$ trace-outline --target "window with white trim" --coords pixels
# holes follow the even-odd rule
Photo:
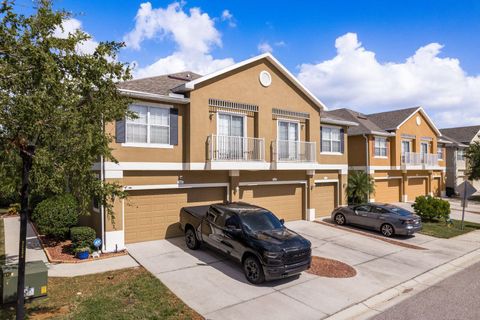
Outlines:
[[[437,152],[438,158],[439,160],[443,160],[444,154],[443,145],[438,145],[437,148]]]
[[[126,142],[131,143],[166,144],[170,144],[170,109],[168,108],[155,107],[138,105],[131,105],[129,109],[137,114],[137,119],[126,118]]]
[[[340,153],[342,152],[342,148],[341,146],[342,142],[341,135],[341,130],[340,128],[328,127],[321,127],[321,137],[322,135],[321,144],[321,152],[329,152]]]
[[[375,157],[387,157],[387,139],[384,137],[375,137],[375,148],[374,146]]]
[[[461,149],[457,151],[457,160],[464,161],[465,159],[465,154],[463,149]]]

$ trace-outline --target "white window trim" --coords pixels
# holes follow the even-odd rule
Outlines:
[[[322,151],[322,146],[323,138],[321,134],[320,145],[320,154],[325,155],[344,155],[344,153],[340,152],[326,151]],[[323,127],[324,128],[337,129],[341,132],[342,127],[338,126],[325,125],[321,125],[320,129],[321,131]],[[340,144],[342,144],[342,139],[341,137],[340,140]],[[330,137],[330,139],[331,144],[333,140]],[[343,139],[343,143],[345,143],[345,139]],[[340,146],[342,150],[342,145]],[[345,151],[344,145],[343,148]]]
[[[445,154],[443,146],[441,147],[440,148],[437,144],[437,152],[438,160],[440,161],[444,161]],[[438,150],[442,150],[441,155],[442,153],[442,157],[440,157]]]
[[[216,120],[216,133],[218,137],[219,133],[219,118],[221,114],[226,115],[230,115],[239,116],[243,117],[243,136],[241,137],[245,138],[248,136],[247,133],[247,118],[246,114],[238,112],[226,111],[222,111],[217,111]]]
[[[171,145],[170,127],[171,129],[170,116],[169,114],[169,122],[168,126],[169,132],[169,144],[162,144],[146,142],[129,142],[127,141],[121,144],[123,148],[124,147],[150,148],[159,148],[172,149],[173,147],[172,143]],[[133,103],[132,105],[142,106],[147,108],[147,141],[151,140],[150,139],[150,108],[166,109],[170,110],[173,106],[169,105],[161,105],[149,103]],[[125,121],[125,137],[128,138],[128,118]]]
[[[294,141],[300,142],[300,134],[301,126],[300,121],[291,119],[277,118],[277,141],[280,141],[279,136],[279,123],[281,122],[294,123],[296,124],[298,128],[297,133],[297,140]]]
[[[421,150],[423,150],[422,146],[425,145],[427,146],[427,150],[425,154],[429,154],[430,152],[430,143],[426,142],[423,140],[424,141],[420,143],[420,152],[422,155],[423,151]]]
[[[401,142],[401,148],[403,143],[403,142],[407,142],[409,145],[409,151],[402,151],[401,149],[401,153],[407,152],[411,152],[409,153],[413,152],[412,149],[412,140],[402,139]]]
[[[374,145],[373,143],[374,158],[379,159],[388,159],[388,139],[386,137],[374,136]],[[382,156],[376,155],[376,146],[375,144],[377,139],[380,139],[385,140],[385,150],[386,156]]]

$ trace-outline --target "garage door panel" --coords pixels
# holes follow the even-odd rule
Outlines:
[[[128,199],[125,205],[125,242],[129,243],[145,241],[157,240],[181,235],[179,224],[179,216],[181,208],[185,206],[198,205],[203,205],[218,202],[223,202],[226,198],[226,188],[222,187],[211,187],[207,188],[176,189],[154,190],[130,191]]]
[[[408,200],[410,201],[414,201],[416,197],[426,195],[427,193],[426,189],[427,185],[427,179],[425,178],[410,178],[408,179],[407,188],[407,192]]]
[[[337,205],[337,187],[336,183],[331,183],[325,184],[316,184],[315,188],[312,191],[312,195],[311,204],[315,211],[316,217],[320,217],[330,215],[331,213]]]
[[[389,179],[385,180],[375,180],[375,201],[378,202],[390,203],[394,202],[398,202],[402,199],[400,198],[401,184],[401,179]]]
[[[289,221],[302,219],[304,210],[303,205],[303,187],[300,185],[259,185],[255,186],[242,186],[240,189],[240,200],[246,202],[263,207],[271,211],[279,217]]]
[[[432,181],[432,191],[433,195],[438,197],[441,196],[440,182],[440,178],[434,178]]]

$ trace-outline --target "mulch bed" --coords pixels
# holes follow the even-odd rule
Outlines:
[[[126,250],[120,251],[116,253],[101,253],[100,257],[94,259],[91,255],[88,259],[81,260],[75,257],[74,253],[73,253],[71,240],[59,241],[54,240],[45,236],[38,236],[46,254],[49,261],[53,263],[80,263],[109,258],[118,256],[122,256],[127,254]]]
[[[333,223],[330,223],[316,220],[315,223],[317,223],[335,228],[358,234],[389,243],[395,245],[410,249],[421,250],[428,250],[428,249],[418,246],[391,239],[382,236],[378,236],[371,234],[370,233],[352,229],[346,226],[340,226]]]
[[[323,277],[334,278],[349,278],[354,277],[357,273],[355,269],[351,266],[342,262],[335,260],[316,256],[312,256],[312,260],[311,267],[306,272],[319,276]]]

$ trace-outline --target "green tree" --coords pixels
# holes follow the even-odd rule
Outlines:
[[[17,306],[17,319],[24,319],[23,295],[26,231],[29,192],[40,194],[60,194],[66,191],[72,193],[79,203],[79,213],[87,213],[92,197],[96,196],[105,206],[107,213],[112,213],[112,198],[125,196],[118,184],[100,182],[91,167],[100,157],[115,162],[108,144],[114,138],[104,132],[104,124],[131,115],[128,111],[128,99],[120,95],[116,88],[116,82],[130,79],[130,73],[125,64],[118,62],[117,55],[123,44],[115,42],[101,42],[91,54],[79,52],[78,47],[91,37],[80,30],[63,37],[56,36],[64,20],[72,17],[66,11],[53,11],[51,0],[39,0],[34,14],[28,17],[15,12],[13,1],[4,1],[0,6],[0,178],[5,190],[15,190],[21,194],[21,221],[19,255],[19,276]]]
[[[349,203],[354,204],[366,203],[370,194],[374,193],[375,189],[375,185],[374,180],[371,176],[364,171],[352,171],[348,177],[347,194]]]
[[[465,154],[468,161],[467,171],[466,173],[468,177],[469,180],[479,180],[480,178],[480,142],[477,141],[473,143],[465,150]]]

